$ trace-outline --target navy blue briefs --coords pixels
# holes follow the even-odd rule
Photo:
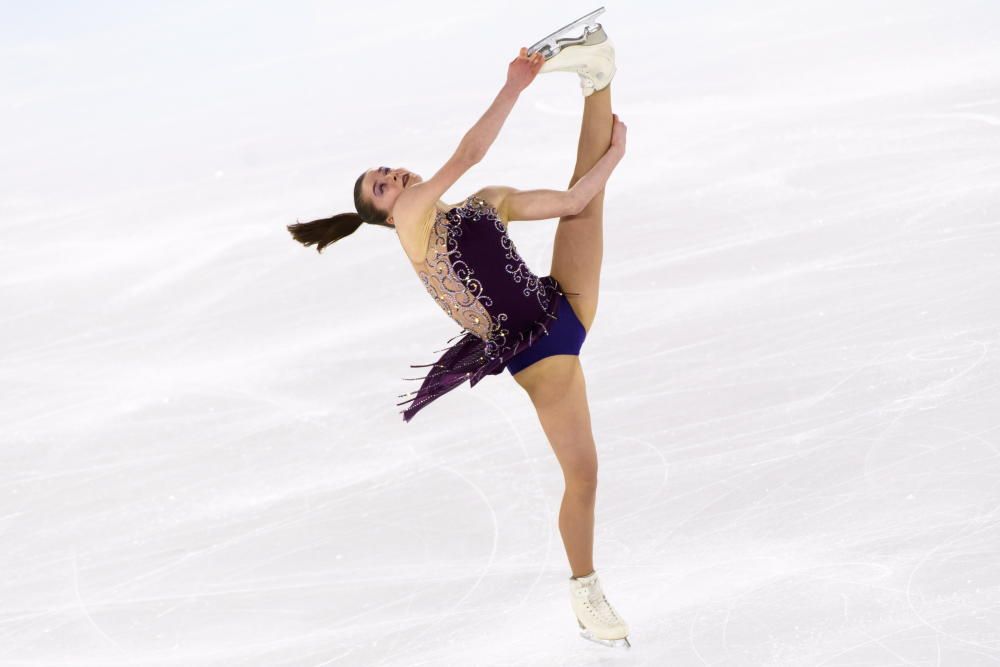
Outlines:
[[[507,370],[513,375],[534,363],[546,357],[559,354],[578,355],[587,333],[572,307],[571,303],[564,294],[558,294],[561,301],[557,317],[548,328],[548,334],[536,339],[530,346],[509,360],[507,364]]]

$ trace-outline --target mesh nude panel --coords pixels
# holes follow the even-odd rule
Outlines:
[[[454,239],[449,237],[449,220],[446,212],[439,211],[436,216],[423,267],[418,271],[418,275],[428,292],[445,312],[462,327],[483,340],[487,339],[493,324],[487,308],[490,304],[489,297],[484,295],[482,285],[474,276],[474,272],[461,257],[461,253]]]

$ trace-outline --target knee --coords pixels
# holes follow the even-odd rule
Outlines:
[[[583,459],[585,460],[575,461],[564,469],[564,475],[567,491],[583,494],[591,494],[596,492],[597,481],[598,477],[598,467],[596,459]]]

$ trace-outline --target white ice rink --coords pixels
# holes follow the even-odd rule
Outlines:
[[[631,626],[631,652],[581,640],[568,597],[569,569],[556,521],[564,480],[529,400],[506,372],[454,390],[404,424],[396,403],[458,329],[429,298],[392,231],[368,225],[320,254],[293,241],[285,225],[353,210],[352,185],[362,170],[387,164],[432,176],[493,101],[519,48],[599,5],[574,2],[209,2],[2,3],[0,28],[0,667],[825,666],[989,666],[1000,660],[1000,1],[822,0],[610,2],[602,21],[618,52],[612,106],[629,127],[627,154],[607,185],[602,293],[595,323],[582,352],[600,467],[594,559],[609,599]],[[486,184],[565,189],[573,169],[583,101],[574,73],[541,74],[522,95],[488,155],[442,199],[454,204]],[[509,233],[536,274],[548,274],[556,221],[513,222]]]

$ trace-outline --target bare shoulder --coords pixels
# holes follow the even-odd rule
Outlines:
[[[430,234],[437,212],[436,207],[419,214],[405,217],[401,216],[396,219],[396,227],[400,241],[411,262],[418,263],[425,255]]]

